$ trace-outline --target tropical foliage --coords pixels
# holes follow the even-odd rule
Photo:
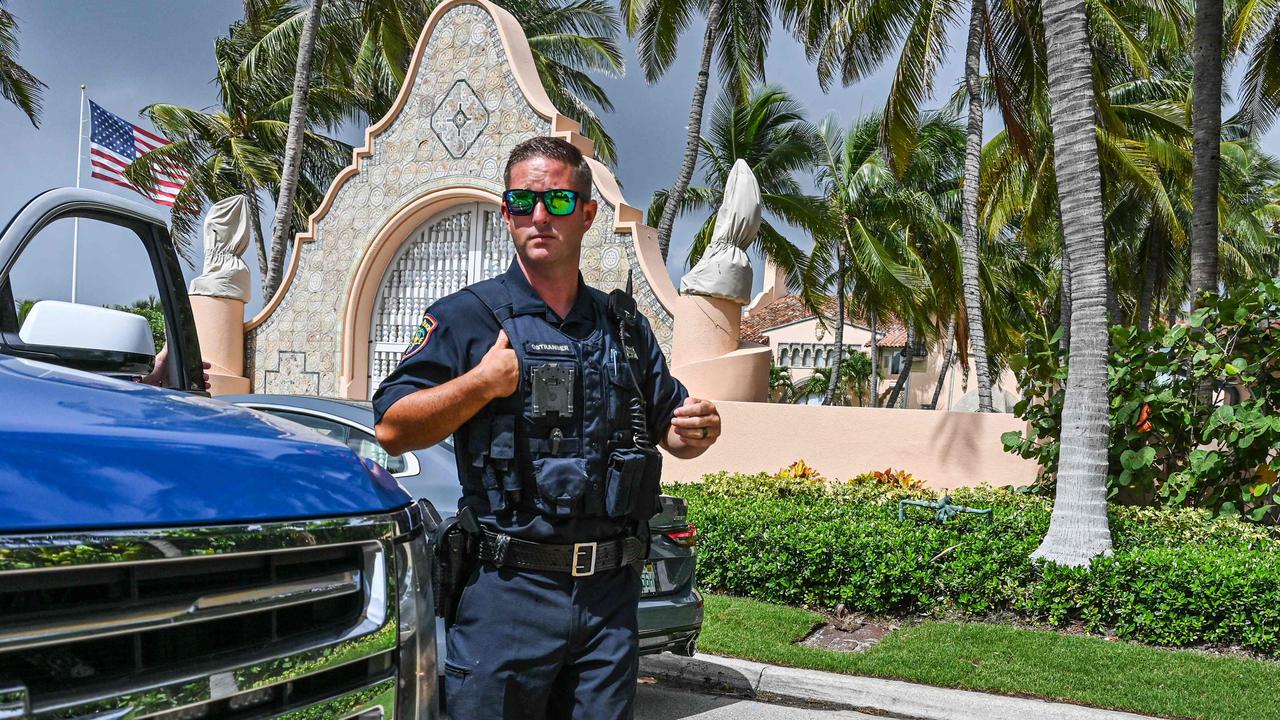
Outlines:
[[[42,106],[42,92],[47,86],[17,62],[19,46],[17,34],[17,21],[13,14],[6,8],[4,0],[0,0],[0,96],[20,109],[28,118],[34,126],[38,127]]]
[[[1224,297],[1212,297],[1184,323],[1145,330],[1128,325],[1112,325],[1109,371],[1110,433],[1107,479],[1110,497],[1130,503],[1204,507],[1220,514],[1242,515],[1254,521],[1277,517],[1280,489],[1273,486],[1280,464],[1273,451],[1280,441],[1280,376],[1274,356],[1280,330],[1272,320],[1280,313],[1280,280],[1272,279]],[[1019,370],[1024,398],[1015,408],[1016,415],[1028,421],[1028,433],[1010,432],[1003,437],[1007,449],[1042,464],[1041,487],[1050,488],[1055,481],[1061,444],[1061,411],[1066,360],[1056,337],[1029,333],[1027,351]],[[1207,382],[1214,392],[1207,403],[1198,390]]]
[[[687,257],[687,266],[696,264],[712,238],[717,210],[724,199],[725,184],[736,160],[746,161],[760,186],[762,208],[764,212],[789,224],[813,233],[824,218],[824,208],[819,199],[803,192],[799,178],[813,167],[817,149],[817,138],[800,105],[785,91],[775,86],[757,87],[745,103],[732,94],[723,94],[713,110],[708,132],[700,139],[702,151],[703,184],[689,187],[682,199],[679,214],[700,214],[703,219]],[[785,227],[765,216],[752,248],[787,272],[794,282],[799,282],[805,254],[784,234]],[[647,221],[656,225],[665,209],[671,192],[663,189],[656,192],[648,210]]]
[[[190,247],[201,211],[209,203],[240,193],[249,198],[252,229],[265,296],[269,297],[269,248],[262,227],[259,192],[278,196],[292,102],[292,74],[269,81],[272,73],[255,74],[244,72],[243,66],[253,49],[297,13],[295,7],[277,0],[244,20],[233,23],[226,36],[216,39],[214,51],[217,67],[218,107],[199,109],[168,103],[153,103],[142,111],[171,143],[140,156],[126,169],[126,176],[142,189],[153,189],[172,165],[185,168],[190,176],[178,194],[171,215],[171,232],[180,248]],[[297,194],[289,212],[293,228],[302,228],[306,218],[319,203],[330,181],[350,158],[351,147],[320,132],[326,126],[336,127],[347,111],[341,99],[349,94],[344,87],[312,82]]]
[[[684,196],[693,176],[699,155],[702,120],[710,78],[713,54],[718,61],[718,69],[725,93],[739,100],[744,99],[757,80],[763,79],[766,53],[772,26],[774,4],[766,0],[709,0],[694,2],[687,0],[619,0],[628,36],[637,37],[639,59],[647,81],[652,83],[664,74],[676,58],[679,36],[690,24],[695,12],[705,12],[705,24],[698,73],[692,95],[684,154],[679,172],[669,192],[674,202],[664,207],[657,222],[659,248],[664,261],[668,255],[674,221],[683,204]]]

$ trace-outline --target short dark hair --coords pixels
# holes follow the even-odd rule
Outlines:
[[[560,161],[573,168],[574,189],[579,191],[585,199],[590,197],[592,185],[592,172],[582,152],[572,144],[560,138],[544,136],[537,136],[519,143],[510,153],[504,171],[504,185],[510,190],[511,171],[516,164],[536,157],[540,157]]]

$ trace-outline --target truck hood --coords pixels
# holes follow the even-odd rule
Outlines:
[[[384,474],[376,481],[350,449],[301,426],[207,398],[136,384],[22,359],[0,355],[0,533],[219,524],[351,515],[391,510],[406,505],[411,498]]]

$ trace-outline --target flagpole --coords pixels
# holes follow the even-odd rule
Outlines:
[[[76,173],[76,187],[81,188],[81,172],[85,95],[86,87],[83,83],[80,87],[81,92],[80,103],[80,117],[78,127]],[[72,269],[71,280],[71,302],[76,304],[77,296],[78,244],[78,237],[79,217],[74,218],[73,235]]]

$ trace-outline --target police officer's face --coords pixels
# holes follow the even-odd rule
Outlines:
[[[532,214],[524,216],[511,215],[503,204],[502,211],[518,255],[525,264],[549,269],[573,267],[575,274],[578,268],[582,238],[593,222],[597,207],[595,200],[585,201],[580,197],[574,212],[564,216],[551,215],[541,200],[536,203]],[[576,189],[584,195],[586,189],[575,186],[572,166],[558,160],[537,156],[516,164],[511,168],[509,189],[528,189],[538,191],[554,189]]]

